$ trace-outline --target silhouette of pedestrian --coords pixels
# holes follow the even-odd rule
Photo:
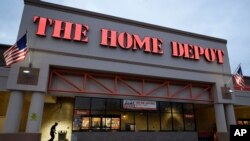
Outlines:
[[[58,125],[57,121],[51,128],[50,133],[51,139],[47,141],[53,141],[55,137],[56,131],[56,126]]]

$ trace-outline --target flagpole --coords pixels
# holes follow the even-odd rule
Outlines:
[[[225,85],[227,88],[227,84],[228,85],[231,80],[232,82],[232,77],[233,77],[232,75]],[[240,63],[235,70],[233,74],[234,75],[237,71],[241,65],[241,63]]]
[[[31,64],[32,66],[31,61],[31,51],[29,46],[28,33],[27,28],[26,30],[26,34],[27,46],[29,50],[28,53],[28,58],[29,66],[31,69]]]

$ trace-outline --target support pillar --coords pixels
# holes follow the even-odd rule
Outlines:
[[[22,92],[20,91],[11,91],[10,97],[9,99],[7,111],[5,121],[4,128],[3,132],[6,133],[15,133],[19,131],[20,122],[21,118],[21,116],[23,105],[24,97]]]
[[[215,105],[214,103],[215,112],[215,116],[216,122],[217,132],[227,132],[226,120],[225,115],[224,108],[223,104],[216,103]]]
[[[220,103],[215,103],[214,106],[215,112],[215,116],[216,122],[217,132],[215,138],[215,140],[222,141],[229,141],[229,135],[227,131],[227,127],[226,120],[225,116],[224,105]]]
[[[232,104],[226,104],[225,107],[225,111],[227,122],[227,126],[229,127],[231,125],[236,125],[236,121],[234,109],[234,105]]]
[[[42,119],[44,104],[44,102],[45,94],[41,92],[33,92],[32,95],[31,102],[30,104],[28,117],[26,127],[26,132],[29,133],[39,133],[40,131]]]

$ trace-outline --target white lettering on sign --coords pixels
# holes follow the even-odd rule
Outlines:
[[[150,101],[134,100],[123,100],[123,108],[125,109],[129,109],[144,110],[155,110],[157,109],[156,105],[156,101]]]
[[[241,129],[236,129],[235,133],[234,131],[234,136],[242,136],[248,132],[246,131],[248,130],[244,129],[239,130]]]

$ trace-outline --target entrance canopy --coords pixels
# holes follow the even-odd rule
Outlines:
[[[171,100],[183,100],[189,102],[197,101],[200,102],[213,102],[213,97],[212,84],[206,84],[195,82],[175,80],[171,80],[156,78],[151,78],[140,76],[132,76],[117,74],[102,73],[92,72],[81,70],[54,69],[53,69],[50,72],[50,77],[48,87],[48,92],[62,92],[71,93],[68,95],[72,95],[72,93],[97,95],[108,95],[114,97],[128,96],[131,97],[156,98],[164,100],[168,99]]]

